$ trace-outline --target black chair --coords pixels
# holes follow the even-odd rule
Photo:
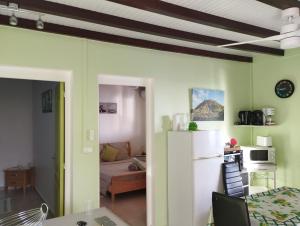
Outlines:
[[[225,194],[229,196],[237,197],[241,197],[244,196],[244,190],[243,185],[242,178],[240,174],[239,168],[239,164],[234,162],[229,162],[227,163],[223,163],[222,169],[223,173],[223,179]]]
[[[214,221],[214,225],[217,226],[251,226],[248,209],[247,203],[246,203],[245,199],[243,199],[235,197],[230,197],[213,191],[212,195],[213,213]]]

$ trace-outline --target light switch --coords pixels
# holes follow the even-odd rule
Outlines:
[[[88,132],[87,136],[89,141],[94,141],[95,137],[95,130],[91,129],[89,129]]]
[[[84,147],[83,149],[83,153],[87,153],[85,154],[92,153],[93,152],[93,148],[91,147]]]

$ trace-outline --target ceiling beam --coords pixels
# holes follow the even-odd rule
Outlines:
[[[119,44],[132,46],[150,49],[170,52],[177,53],[214,58],[242,62],[253,62],[252,57],[241,56],[210,51],[192,48],[179,46],[138,39],[108,34],[82,29],[66,26],[50,23],[44,23],[44,30],[36,30],[36,21],[32,20],[24,19],[19,18],[18,23],[18,27],[33,30],[52,33],[57,34],[66,35],[81,38],[85,38],[100,41]],[[0,25],[9,25],[9,16],[0,15]]]
[[[279,32],[256,26],[240,22],[209,14],[177,5],[157,0],[158,1],[136,0],[106,0],[108,1],[117,3],[136,8],[168,16],[192,22],[206,25],[235,32],[241,33],[245,34],[264,38],[275,35],[279,35]]]
[[[169,28],[137,21],[119,17],[88,10],[66,5],[52,2],[37,0],[9,0],[4,0],[8,5],[8,2],[13,2],[18,3],[20,8],[43,13],[70,18],[87,22],[89,22],[134,31],[169,38],[185,41],[217,46],[232,43],[235,41],[225,39],[208,36]],[[267,54],[282,56],[284,55],[284,51],[279,49],[267,47],[260,46],[251,44],[235,46],[231,47],[231,48],[244,51],[249,51]]]
[[[296,0],[256,0],[258,1],[266,4],[276,8],[282,9],[282,10],[293,7],[299,7],[300,9],[300,1]]]

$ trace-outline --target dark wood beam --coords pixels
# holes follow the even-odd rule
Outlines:
[[[219,28],[236,32],[264,38],[275,35],[279,35],[279,32],[256,26],[236,21],[213,15],[180,6],[162,1],[132,0],[107,0],[109,1],[140,9],[172,17],[197,23]]]
[[[119,17],[110,15],[88,10],[70,6],[46,1],[38,0],[10,0],[10,2],[18,3],[20,8],[69,18],[104,25],[148,34],[170,38],[179,40],[211,45],[217,46],[232,43],[235,41],[219,38],[197,34],[190,32],[183,31],[137,21]],[[284,51],[279,49],[260,46],[256,45],[249,44],[245,45],[234,46],[230,48],[245,51],[249,51],[267,54],[282,56],[284,55]],[[6,4],[8,4],[8,0],[6,0]]]
[[[282,10],[293,7],[299,7],[300,9],[300,1],[294,0],[256,0],[258,1],[266,4],[276,8],[282,9]]]
[[[138,47],[157,50],[191,55],[215,58],[219,59],[236,61],[241,62],[248,62],[248,63],[253,61],[252,57],[241,56],[210,51],[173,45],[144,40],[113,35],[82,29],[66,26],[50,23],[45,23],[45,27],[44,30],[36,30],[36,21],[25,19],[19,18],[18,27],[26,29],[52,33],[57,34],[65,35],[82,38],[106,42]],[[0,15],[0,24],[8,26],[9,22],[9,17],[7,16]]]

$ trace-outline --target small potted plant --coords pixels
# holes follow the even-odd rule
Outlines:
[[[198,126],[196,122],[193,121],[189,123],[188,130],[191,131],[198,131]]]

